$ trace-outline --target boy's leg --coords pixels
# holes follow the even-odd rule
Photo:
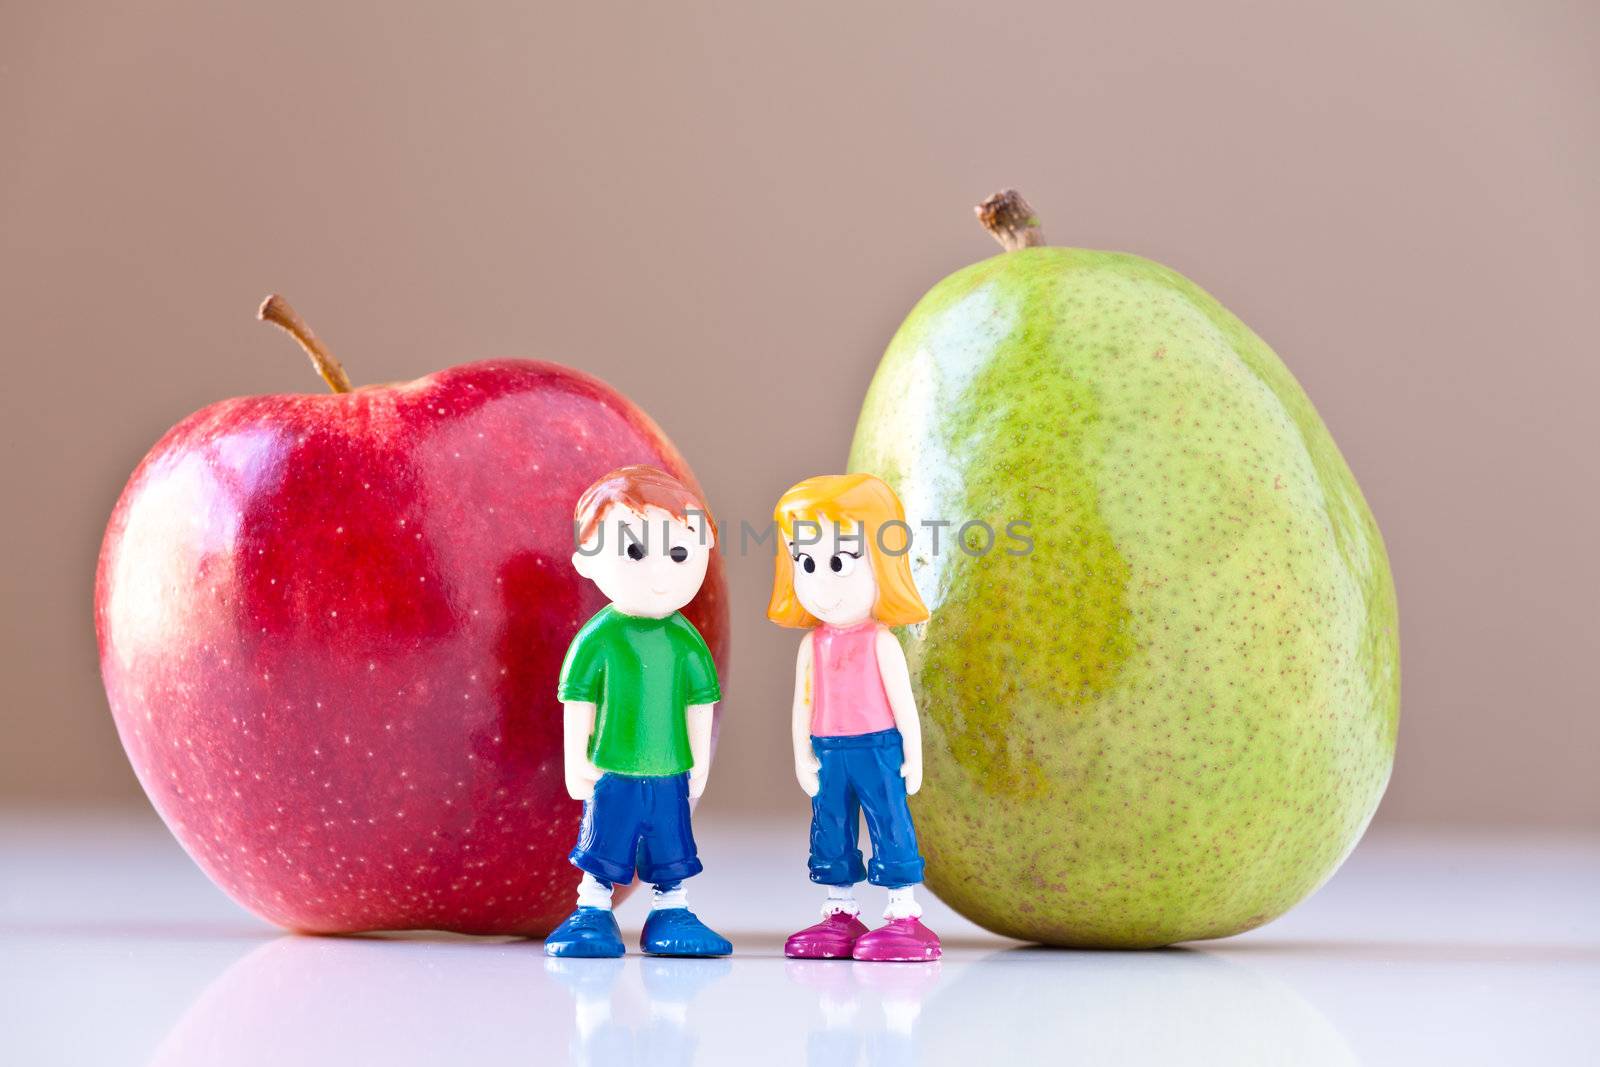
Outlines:
[[[651,780],[651,799],[644,831],[638,845],[637,865],[639,877],[654,886],[652,908],[641,934],[641,949],[649,954],[669,956],[725,956],[733,950],[730,942],[704,925],[688,908],[687,892],[681,882],[703,870],[693,838],[688,797],[688,778],[686,774]]]
[[[633,879],[636,852],[647,814],[647,779],[605,773],[596,783],[593,795],[585,804],[578,840],[568,857],[572,864],[601,882],[626,884]]]
[[[577,903],[579,907],[589,907],[611,909],[614,889],[613,883],[598,878],[584,871],[578,888]]]
[[[640,880],[655,886],[672,886],[703,871],[692,829],[687,784],[687,774],[648,779],[649,796],[643,825],[637,842],[636,865]]]
[[[653,910],[676,908],[686,908],[688,904],[688,893],[681,880],[653,885],[651,906]]]
[[[583,872],[577,895],[577,908],[545,939],[545,954],[556,957],[589,957],[612,958],[623,955],[625,949],[610,905],[614,883],[630,881],[633,875],[633,858],[641,824],[637,780],[606,774],[596,784],[594,794],[586,804],[577,844],[568,859]]]
[[[545,940],[545,955],[560,958],[617,958],[626,953],[611,905],[612,886],[585,873],[579,891],[578,906]]]

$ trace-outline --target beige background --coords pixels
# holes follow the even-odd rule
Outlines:
[[[757,516],[797,477],[841,467],[862,390],[892,329],[927,285],[992,250],[969,206],[1005,183],[1030,195],[1056,243],[1127,249],[1167,262],[1207,287],[1272,343],[1311,393],[1363,484],[1388,539],[1400,588],[1405,673],[1401,752],[1383,819],[1592,825],[1600,821],[1596,439],[1600,360],[1593,343],[1600,239],[1600,26],[1590,3],[1100,4],[975,5],[759,4],[544,5],[518,0],[453,4],[150,3],[6,5],[0,16],[0,331],[4,340],[3,707],[0,798],[23,802],[142,804],[99,691],[90,613],[93,560],[110,505],[138,457],[174,420],[224,395],[317,389],[302,356],[251,314],[270,288],[290,294],[360,381],[404,378],[477,357],[520,355],[556,359],[604,376],[651,411],[691,459],[722,517]],[[763,621],[768,562],[734,559],[735,658],[730,721],[710,808],[797,806],[782,729],[794,636]]]

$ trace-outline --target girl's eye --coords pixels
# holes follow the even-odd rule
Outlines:
[[[850,553],[839,553],[833,555],[829,561],[829,567],[835,573],[841,576],[847,576],[852,573],[858,558]]]
[[[640,561],[644,559],[646,554],[644,549],[641,544],[635,542],[629,544],[626,550],[628,556],[631,560]]]
[[[813,558],[807,554],[801,554],[796,557],[796,562],[800,564],[806,573],[814,573],[816,569],[816,564]]]
[[[688,558],[689,554],[686,548],[679,546],[675,546],[669,550],[669,555],[672,560],[677,563],[684,563]]]

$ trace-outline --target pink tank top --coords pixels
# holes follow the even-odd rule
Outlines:
[[[876,645],[879,623],[872,618],[859,624],[842,629],[819,623],[813,630],[813,680],[811,732],[814,736],[858,735],[894,728],[895,722],[883,683],[876,654]]]

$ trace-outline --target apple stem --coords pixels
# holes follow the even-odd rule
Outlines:
[[[315,369],[335,394],[352,392],[352,384],[341,364],[332,355],[288,302],[279,294],[272,294],[261,304],[257,315],[258,319],[278,326],[290,334],[301,346],[309,357]]]
[[[1042,246],[1046,244],[1038,219],[1033,209],[1016,189],[1006,189],[991,195],[974,209],[981,224],[1007,252],[1027,247]]]

